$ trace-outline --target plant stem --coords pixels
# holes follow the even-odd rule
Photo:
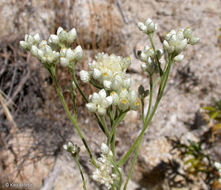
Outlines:
[[[101,116],[102,125],[104,126],[105,135],[106,135],[109,140],[110,137],[109,130],[108,130],[105,118],[104,116]]]
[[[128,111],[128,110],[124,112],[123,112],[119,115],[120,116],[116,118],[111,129],[110,136],[111,137],[114,135],[116,128],[117,125],[119,125],[119,123],[123,120],[126,115],[126,114]],[[110,142],[107,143],[110,144]]]
[[[95,161],[87,143],[81,132],[81,131],[78,125],[77,124],[76,120],[73,118],[70,112],[65,100],[61,89],[59,85],[55,76],[55,72],[50,69],[50,71],[49,71],[53,80],[55,84],[56,90],[58,94],[63,106],[66,113],[71,121],[73,125],[77,131],[90,157],[92,164],[96,167],[98,167],[97,163]]]
[[[150,76],[150,81],[149,79],[150,87],[150,94],[149,101],[148,110],[145,118],[145,122],[144,123],[146,122],[149,116],[151,110],[152,102],[153,88],[153,81],[151,73],[149,76]]]
[[[114,120],[112,125],[111,127],[110,138],[108,142],[107,143],[109,146],[111,143],[111,152],[112,150],[114,161],[115,159],[115,140],[116,132],[116,128],[119,124],[124,118],[126,115],[127,111],[125,112],[120,113],[119,117],[115,120]]]
[[[142,139],[145,132],[155,113],[158,105],[159,104],[159,100],[158,103],[157,101],[152,112],[149,118],[145,124],[143,125],[145,125],[142,130],[141,132],[131,147],[128,152],[124,155],[122,159],[118,161],[118,165],[121,166],[126,162],[128,158],[132,153],[136,147],[139,141],[139,139]]]
[[[118,165],[121,166],[125,163],[136,147],[140,139],[142,139],[144,134],[152,119],[156,111],[163,94],[163,92],[165,88],[168,78],[169,75],[172,62],[173,61],[169,61],[168,67],[167,68],[165,73],[164,71],[162,78],[159,89],[156,101],[152,112],[150,116],[145,122],[143,128],[141,132],[131,147],[128,151],[123,157],[123,158],[118,161]],[[137,148],[139,148],[138,146]]]
[[[77,165],[80,172],[83,183],[83,189],[86,190],[87,190],[86,186],[86,182],[84,176],[79,162],[78,155],[76,156],[74,156],[75,161]]]
[[[142,118],[143,124],[145,122],[144,113],[144,97],[141,97],[141,101],[142,111]]]
[[[77,122],[77,114],[76,103],[75,98],[76,100],[76,95],[73,93],[75,93],[73,88],[71,93],[73,108],[74,114],[74,118]]]
[[[127,178],[126,182],[124,186],[124,189],[122,190],[126,190],[127,188],[128,183],[132,175],[133,170],[135,165],[139,150],[140,145],[142,141],[142,137],[140,140],[139,138],[139,141],[137,145],[137,148],[135,152],[134,157],[132,161],[132,163],[130,169],[129,174]]]
[[[155,46],[153,42],[153,34],[150,34],[148,35],[151,43],[151,45],[154,51],[155,59],[157,63],[160,74],[161,77],[163,75],[163,71],[162,71],[158,56],[156,51]]]

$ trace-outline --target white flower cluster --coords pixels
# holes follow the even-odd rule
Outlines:
[[[83,71],[85,70],[80,71],[80,79],[84,82],[88,82],[95,83],[103,89],[99,93],[95,93],[89,98],[91,102],[86,105],[90,112],[97,112],[102,115],[106,113],[106,109],[111,105],[115,105],[119,107],[120,110],[130,109],[134,110],[138,109],[139,105],[138,98],[136,92],[130,90],[131,84],[131,80],[126,74],[127,69],[131,63],[130,58],[123,58],[119,56],[104,54],[105,53],[100,53],[95,56],[96,60],[89,64],[89,71]],[[101,93],[102,95],[98,95]],[[110,95],[107,97],[105,96]]]
[[[32,45],[36,45],[39,44],[41,39],[40,40],[40,36],[39,34],[35,34],[34,36],[26,34],[25,37],[25,41],[20,41],[20,46],[24,49],[28,51],[30,51],[30,50],[32,46]]]
[[[152,74],[157,71],[158,67],[157,68],[157,63],[155,63],[155,59],[154,58],[155,54],[153,48],[150,48],[148,45],[144,47],[139,56],[139,59],[143,62],[144,62],[141,66],[142,70],[145,71],[150,72],[148,73]],[[159,49],[156,52],[158,59],[160,59],[161,58],[163,54],[163,50]]]
[[[140,104],[138,100],[138,96],[135,90],[129,90],[125,88],[123,88],[118,94],[114,91],[110,92],[112,93],[110,94],[113,99],[113,104],[118,106],[120,110],[126,111],[127,109],[136,110],[139,108]]]
[[[98,158],[98,168],[96,168],[92,175],[93,180],[97,181],[98,183],[103,184],[110,190],[112,183],[113,185],[115,180],[119,180],[119,175],[113,173],[113,169],[114,167],[112,163],[113,161],[113,154],[111,150],[109,148],[105,143],[102,143],[101,148],[101,157]],[[120,171],[120,168],[119,169]]]
[[[148,18],[145,23],[139,22],[137,24],[139,29],[143,32],[147,34],[150,34],[155,32],[156,29],[157,31],[157,25],[149,18]]]
[[[214,165],[217,169],[219,173],[220,179],[219,177],[219,182],[221,185],[221,163],[217,162],[215,162]]]
[[[70,44],[73,43],[76,38],[76,30],[73,28],[71,31],[67,32],[62,28],[60,26],[57,31],[57,35],[52,34],[47,41],[43,39],[41,42],[40,36],[39,34],[35,34],[34,36],[26,34],[25,37],[25,41],[20,41],[20,46],[27,51],[29,51],[36,57],[44,64],[49,65],[58,63],[59,59],[62,66],[67,66],[73,63],[73,64],[80,60],[83,56],[83,52],[81,46],[77,46],[73,51],[70,47]]]
[[[180,54],[186,47],[188,43],[189,44],[194,45],[199,42],[199,38],[194,37],[192,36],[192,32],[190,28],[185,28],[187,29],[181,29],[177,32],[174,30],[172,30],[167,34],[163,43],[165,49],[169,54],[173,54],[175,56],[174,59],[175,61],[180,62],[184,57],[184,55]]]
[[[87,107],[89,111],[93,112],[97,112],[101,115],[104,115],[106,112],[106,108],[110,106],[112,104],[113,100],[111,96],[108,96],[107,98],[106,91],[103,89],[99,91],[99,93],[94,92],[92,96],[91,94],[89,98],[90,102],[91,103],[86,104],[86,108]]]
[[[83,82],[89,82],[90,79],[95,81],[104,88],[108,90],[116,90],[120,88],[118,87],[123,87],[127,88],[130,87],[130,83],[131,83],[130,79],[127,77],[125,72],[131,63],[129,57],[123,58],[119,56],[104,54],[106,53],[98,53],[95,57],[96,60],[91,63],[89,63],[89,72],[85,71],[80,71],[80,76]]]

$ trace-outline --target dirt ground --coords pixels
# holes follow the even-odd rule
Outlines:
[[[161,47],[160,39],[170,30],[188,26],[192,28],[194,35],[200,37],[200,43],[194,47],[190,47],[184,52],[185,58],[182,62],[174,65],[171,72],[165,94],[144,138],[132,179],[128,187],[129,190],[198,190],[221,189],[220,185],[208,184],[203,174],[195,174],[191,176],[185,176],[182,169],[183,160],[175,153],[170,153],[173,146],[171,139],[176,139],[184,144],[190,140],[198,142],[209,130],[201,111],[201,107],[208,105],[215,99],[220,99],[221,91],[221,0],[0,0],[0,7],[0,162],[0,189],[8,189],[5,183],[23,184],[27,185],[22,189],[49,190],[74,190],[83,189],[80,176],[72,157],[62,149],[63,144],[70,140],[78,144],[81,149],[80,161],[86,176],[88,190],[105,189],[90,178],[93,169],[88,160],[88,156],[81,141],[64,112],[49,75],[39,62],[30,55],[20,49],[18,45],[26,33],[40,33],[43,38],[48,38],[50,33],[54,33],[59,26],[69,29],[76,27],[78,37],[76,44],[80,44],[85,51],[85,58],[77,67],[77,71],[83,68],[87,69],[87,62],[92,60],[96,53],[102,51],[119,55],[131,57],[132,64],[128,72],[133,80],[133,88],[137,89],[141,83],[148,89],[148,78],[140,69],[141,62],[136,58],[136,53],[140,48],[149,43],[148,38],[137,29],[136,23],[151,18],[158,24],[158,29],[154,39],[158,47]],[[87,112],[81,97],[77,93],[78,122],[93,152],[98,156],[100,145],[105,139],[94,120],[93,115]],[[116,148],[117,156],[120,157],[132,144],[141,130],[140,113],[131,111],[118,128]],[[221,141],[217,140],[204,146],[204,152],[209,154],[213,160],[221,162]],[[59,80],[64,90],[70,77],[65,69],[59,68],[58,73]],[[176,173],[170,178],[168,174],[174,164],[178,162],[180,175]],[[84,92],[88,95],[94,90],[87,85],[81,84]],[[123,169],[124,173],[129,171],[130,160]],[[65,92],[65,98],[70,102],[70,96]]]

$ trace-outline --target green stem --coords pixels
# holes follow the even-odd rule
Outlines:
[[[165,72],[165,78],[162,82],[162,85],[159,92],[158,96],[160,96],[160,99],[163,95],[164,90],[166,86],[166,85],[169,75],[171,67],[171,66],[173,63],[173,61],[171,61],[168,65]]]
[[[111,140],[111,149],[113,154],[113,158],[115,161],[115,141],[116,131],[116,127],[114,127],[113,134]]]
[[[117,124],[118,126],[119,124],[122,120],[123,120],[126,115],[126,114],[128,111],[127,109],[126,111],[121,113],[118,118],[117,117],[113,124],[112,129],[111,127],[110,137],[112,137],[115,132]],[[110,142],[107,143],[110,144]]]
[[[79,127],[77,124],[76,120],[73,118],[70,112],[65,100],[61,89],[59,85],[55,76],[55,70],[54,72],[51,68],[49,71],[53,80],[55,84],[56,90],[58,94],[63,106],[66,113],[71,121],[73,125],[77,131],[83,143],[84,144],[87,151],[91,159],[92,163],[95,167],[98,167],[97,163],[95,161],[87,143],[84,137],[83,136]]]
[[[81,168],[78,158],[78,156],[74,156],[75,161],[77,165],[80,172],[83,183],[83,189],[86,190],[87,190],[86,186],[86,182]]]
[[[141,97],[141,101],[142,111],[142,118],[143,124],[145,120],[144,117],[144,97]]]
[[[136,147],[140,139],[142,139],[145,132],[155,113],[158,106],[159,102],[156,102],[155,106],[149,118],[145,124],[144,123],[144,127],[139,135],[129,150],[123,157],[122,159],[118,161],[118,166],[122,166],[127,160],[132,153]]]
[[[152,105],[152,101],[153,89],[153,81],[151,73],[149,76],[150,76],[150,81],[149,79],[150,87],[150,94],[149,101],[148,110],[145,118],[145,122],[144,123],[146,122],[149,116],[151,109]]]
[[[77,122],[77,114],[76,103],[75,99],[76,101],[76,95],[73,93],[75,93],[73,88],[71,93],[72,99],[72,101],[74,114],[74,118]]]
[[[99,89],[103,89],[101,88],[103,87],[98,84],[96,84],[96,81],[90,80],[90,83],[94,86]]]
[[[111,144],[111,152],[112,150],[114,161],[115,159],[115,140],[116,132],[116,128],[119,124],[124,118],[126,116],[127,110],[126,112],[122,112],[119,117],[115,120],[112,126],[110,134],[110,141],[108,141],[108,145]]]
[[[140,145],[142,141],[142,137],[140,140],[139,138],[139,141],[137,145],[137,148],[135,152],[134,157],[132,161],[132,163],[130,169],[129,174],[127,178],[126,182],[124,186],[124,189],[122,190],[126,190],[127,188],[128,183],[132,175],[133,170],[136,162],[139,150]]]
[[[163,74],[163,73],[160,62],[159,63],[159,58],[158,58],[154,43],[153,42],[153,36],[154,35],[150,34],[148,35],[151,43],[151,45],[154,51],[155,60],[156,60],[160,74],[161,77]]]
[[[109,130],[108,130],[105,118],[104,116],[101,116],[102,125],[104,126],[105,135],[106,135],[109,140],[110,137]]]
[[[110,105],[112,106],[108,108],[107,113],[110,120],[111,125],[112,127],[114,119],[113,110],[113,105]]]

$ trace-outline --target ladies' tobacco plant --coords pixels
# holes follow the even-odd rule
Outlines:
[[[120,190],[123,184],[123,180],[121,167],[125,164],[129,157],[134,153],[131,167],[123,189],[126,190],[137,158],[138,153],[144,134],[156,111],[164,92],[169,75],[171,67],[175,62],[180,62],[184,57],[182,53],[188,44],[195,45],[199,40],[199,38],[194,37],[190,28],[176,30],[171,30],[165,37],[163,44],[163,49],[156,49],[153,40],[153,36],[157,26],[151,19],[147,19],[145,23],[139,22],[137,27],[149,37],[151,47],[145,46],[139,55],[139,58],[143,63],[141,67],[143,71],[147,73],[149,77],[149,81],[150,89],[145,90],[142,84],[139,88],[138,93],[131,89],[131,78],[126,72],[131,63],[129,56],[124,58],[113,54],[109,55],[105,53],[99,53],[95,56],[95,60],[88,64],[90,69],[87,71],[82,70],[79,74],[82,81],[91,85],[97,88],[98,92],[94,92],[88,99],[82,91],[76,78],[76,74],[75,67],[79,60],[83,59],[83,51],[80,45],[73,50],[71,46],[76,38],[76,30],[74,29],[68,32],[59,26],[56,35],[51,35],[47,41],[41,40],[39,34],[33,35],[25,35],[25,41],[20,41],[20,46],[38,59],[49,72],[55,85],[56,89],[65,111],[68,117],[77,131],[89,155],[91,162],[95,169],[91,177],[99,183],[105,185],[107,189]],[[77,117],[75,97],[75,92],[76,88],[80,92],[85,102],[87,109],[94,114],[96,120],[99,126],[106,137],[106,142],[101,143],[101,156],[96,159],[92,153],[88,144],[77,122]],[[115,138],[117,127],[130,110],[137,110],[141,106],[142,110],[142,130],[139,135],[130,148],[121,159],[116,159],[115,150]],[[74,109],[73,113],[70,111],[64,98],[62,90],[56,78],[56,66],[60,63],[63,67],[67,67],[72,76],[72,90],[69,92],[72,93]],[[63,148],[71,153],[77,164],[80,171],[83,182],[83,188],[86,190],[86,183],[78,160],[79,152],[78,146],[69,142]],[[157,96],[155,98],[155,102],[153,105],[153,90],[158,86],[154,84],[159,84]],[[143,109],[147,103],[146,98],[149,93],[148,109],[146,113]],[[153,80],[153,75],[158,75],[158,83]],[[165,57],[165,65],[161,64],[161,57]],[[110,121],[110,126],[107,125],[107,117]]]

